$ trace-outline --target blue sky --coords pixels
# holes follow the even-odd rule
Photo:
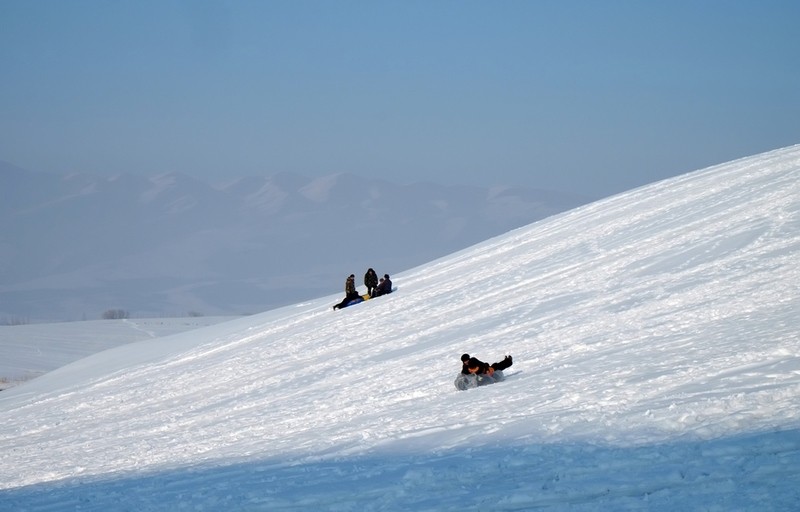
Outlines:
[[[403,183],[426,180],[448,184],[515,185],[606,195],[710,165],[800,142],[800,3],[793,1],[424,1],[199,1],[1,0],[0,11],[0,159],[27,169],[54,172],[129,173],[152,174],[177,171],[212,181],[291,170],[312,176],[346,171]]]

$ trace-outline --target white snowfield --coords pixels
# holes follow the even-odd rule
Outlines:
[[[800,146],[793,146],[655,183],[528,226],[393,277],[397,293],[334,312],[340,294],[168,337],[133,343],[90,356],[0,393],[0,511],[80,510],[413,511],[499,510],[800,511]],[[512,353],[514,362],[501,383],[460,392],[453,386],[463,351],[490,363]]]
[[[137,341],[165,336],[227,321],[237,317],[204,316],[200,317],[97,320],[51,324],[29,324],[0,327],[0,390],[22,381],[30,379],[99,351]]]

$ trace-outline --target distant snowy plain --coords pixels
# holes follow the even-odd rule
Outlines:
[[[393,277],[397,293],[335,312],[336,295],[165,337],[130,343],[81,359],[0,393],[0,511],[312,510],[343,511],[567,510],[571,511],[800,510],[800,145],[702,170],[618,195],[524,227]],[[510,352],[515,358],[504,382],[459,393],[453,385],[462,351],[491,362]]]
[[[198,317],[128,319],[17,325],[0,327],[0,390],[30,379],[97,352],[132,342],[161,337],[192,330],[230,320],[237,317]]]

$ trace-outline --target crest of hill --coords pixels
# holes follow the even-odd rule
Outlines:
[[[55,321],[95,318],[110,307],[123,309],[140,318],[192,310],[211,315],[237,315],[277,307],[313,297],[341,287],[341,273],[381,266],[385,271],[398,272],[508,230],[587,202],[586,198],[570,195],[547,197],[523,189],[500,196],[483,190],[429,184],[405,186],[343,173],[315,179],[283,172],[269,177],[250,177],[218,188],[176,172],[147,178],[128,174],[108,178],[76,173],[65,177],[25,171],[7,166],[1,176],[6,189],[15,191],[12,199],[0,206],[0,228],[15,244],[0,244],[0,317]]]

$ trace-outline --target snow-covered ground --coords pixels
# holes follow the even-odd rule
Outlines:
[[[230,320],[236,317],[199,317],[100,320],[51,324],[32,324],[0,327],[0,390],[15,384],[35,377],[102,350],[137,341],[166,336]]]
[[[571,511],[800,510],[800,145],[703,170],[628,192],[545,220],[392,277],[398,292],[339,311],[331,311],[336,295],[163,338],[131,343],[82,359],[0,393],[0,511],[200,510],[329,511],[567,510]],[[459,393],[453,386],[463,351],[491,362],[510,352],[515,360],[504,382]]]

